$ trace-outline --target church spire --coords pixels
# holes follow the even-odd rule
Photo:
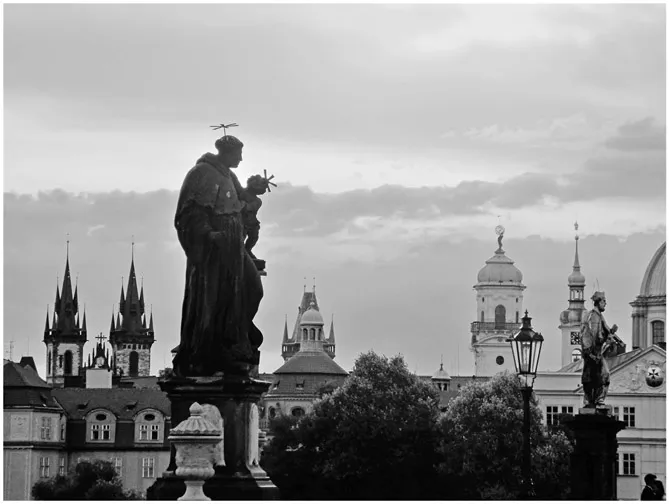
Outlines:
[[[574,223],[575,235],[575,253],[574,260],[573,269],[572,273],[568,276],[568,284],[571,289],[575,288],[582,291],[585,285],[585,278],[581,271],[578,250],[578,244],[579,240],[578,231],[578,223],[576,222]]]
[[[58,330],[59,334],[79,334],[79,328],[76,317],[78,313],[78,295],[73,296],[69,260],[69,238],[67,244],[67,250],[64,281],[63,279],[62,289],[59,294],[57,287],[56,302],[58,307],[57,312],[57,327],[53,328]]]
[[[48,335],[50,331],[49,322],[49,313],[48,306],[47,304],[46,318],[45,329],[44,333],[46,337]]]
[[[284,344],[288,342],[289,340],[287,322],[287,314],[285,315],[284,330],[283,339],[282,341]]]
[[[333,344],[335,343],[334,321],[334,314],[332,314],[331,323],[331,325],[329,333],[328,341]]]

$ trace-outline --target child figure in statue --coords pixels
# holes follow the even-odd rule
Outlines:
[[[252,259],[257,259],[252,250],[258,241],[259,235],[260,223],[256,216],[262,204],[262,200],[257,196],[264,194],[268,190],[269,181],[260,175],[254,175],[248,178],[246,190],[242,194],[241,198],[246,204],[242,210],[242,214],[244,227],[244,233],[246,236],[245,248]]]

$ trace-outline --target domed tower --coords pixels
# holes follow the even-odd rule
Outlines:
[[[293,331],[289,334],[286,319],[284,327],[284,333],[282,343],[282,356],[285,362],[302,349],[302,341],[309,341],[310,333],[311,329],[320,329],[320,332],[315,330],[315,334],[321,334],[320,338],[323,342],[321,348],[329,356],[334,360],[336,346],[333,320],[331,321],[329,334],[326,338],[323,329],[324,323],[316,297],[315,284],[311,293],[306,290],[306,285],[304,290],[302,300],[298,308],[298,312]],[[303,329],[307,329],[308,331],[306,340],[303,337]],[[305,327],[302,326],[306,323]]]
[[[639,296],[630,304],[633,308],[632,317],[633,321],[632,334],[632,341],[633,349],[646,348],[654,344],[665,348],[666,293],[666,242],[664,242],[653,256],[646,270],[642,283]]]
[[[505,370],[515,372],[510,344],[505,340],[521,328],[520,314],[523,308],[523,292],[526,287],[522,283],[522,273],[514,265],[514,261],[505,255],[502,244],[505,229],[498,225],[495,230],[498,235],[498,248],[478,274],[478,282],[474,287],[477,293],[477,320],[471,324],[471,349],[475,356],[475,376],[491,376]]]
[[[300,321],[299,336],[301,350],[323,350],[324,336],[323,332],[324,321],[322,316],[316,307],[315,303],[312,301],[308,309],[303,314]]]
[[[585,305],[584,293],[585,287],[585,276],[581,273],[578,252],[578,222],[574,223],[576,233],[575,236],[575,254],[573,270],[568,279],[569,295],[568,308],[561,312],[559,329],[561,330],[562,338],[562,350],[561,357],[562,367],[581,358],[581,340],[580,327],[583,315],[586,310]]]

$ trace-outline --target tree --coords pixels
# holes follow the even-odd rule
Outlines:
[[[288,419],[274,425],[273,438],[264,454],[263,465],[286,499],[370,499],[379,500],[432,498],[437,480],[435,471],[439,393],[431,383],[426,383],[409,371],[402,357],[398,356],[389,359],[368,351],[357,359],[353,370],[341,387],[335,389],[316,402],[312,412],[302,417],[293,426]]]
[[[462,388],[459,395],[450,402],[440,421],[441,440],[439,450],[441,458],[439,472],[450,495],[441,497],[466,500],[485,499],[518,499],[523,479],[522,469],[523,427],[523,400],[518,377],[509,373],[502,373],[485,382],[474,382]],[[550,431],[543,426],[541,411],[533,395],[530,405],[532,459],[533,475],[537,497],[556,499],[566,497],[569,490],[569,455],[573,447],[563,432]]]
[[[142,500],[142,494],[134,490],[124,491],[120,480],[113,466],[110,462],[102,460],[95,460],[91,462],[87,461],[79,462],[73,471],[64,476],[58,475],[54,477],[41,480],[35,483],[32,489],[32,499],[37,500]]]

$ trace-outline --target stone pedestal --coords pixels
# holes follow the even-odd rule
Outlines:
[[[585,408],[579,409],[579,414],[564,423],[573,431],[576,443],[574,452],[571,456],[571,498],[577,500],[617,500],[617,484],[616,457],[618,444],[616,437],[617,433],[624,428],[624,423],[609,415],[610,408],[605,407],[595,409]]]
[[[218,408],[223,419],[223,439],[224,465],[215,465],[215,475],[204,483],[204,493],[213,500],[271,500],[279,498],[279,491],[259,465],[258,420],[258,403],[261,395],[269,389],[270,383],[246,377],[215,377],[171,378],[159,382],[161,389],[166,392],[171,403],[171,422],[175,426],[190,416],[189,408],[195,401],[203,405],[210,404]],[[176,464],[174,447],[171,447],[169,467],[147,491],[147,500],[176,500],[186,492],[184,481],[175,475]]]

